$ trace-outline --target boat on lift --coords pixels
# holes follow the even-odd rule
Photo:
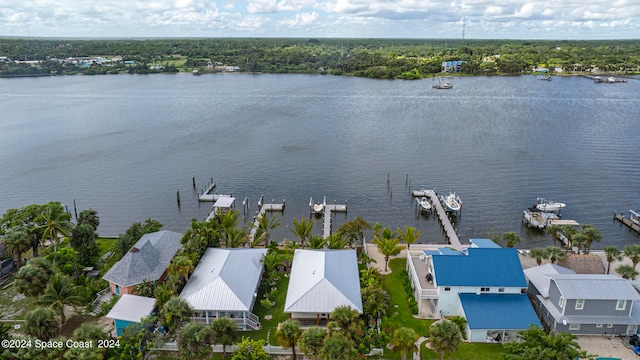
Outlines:
[[[446,197],[441,195],[440,199],[443,205],[446,212],[452,213],[457,215],[460,211],[461,209],[461,201],[459,197],[454,192],[450,192]]]
[[[419,199],[416,199],[417,202],[421,212],[429,212],[432,210],[432,206],[429,200],[426,196],[424,196]]]
[[[561,211],[566,205],[565,203],[557,202],[556,202],[552,200],[548,200],[539,197],[535,206],[539,211],[546,213],[552,213],[559,214]]]

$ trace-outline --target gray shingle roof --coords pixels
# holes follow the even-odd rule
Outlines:
[[[329,313],[339,306],[347,305],[362,313],[362,304],[356,254],[354,250],[305,250],[297,249],[294,254],[290,280],[283,312]]]
[[[252,311],[254,300],[254,294],[259,284],[263,268],[262,257],[267,253],[267,249],[232,249],[208,248],[179,296],[184,299],[196,310],[241,311]]]
[[[589,299],[612,300],[640,300],[640,296],[629,280],[620,277],[615,275],[599,274],[557,274],[549,276],[556,284],[562,295],[567,299]]]
[[[158,280],[166,269],[174,256],[181,246],[180,242],[181,234],[174,232],[164,230],[157,232],[143,235],[141,239],[104,275],[103,279],[123,287],[140,284],[145,280]]]

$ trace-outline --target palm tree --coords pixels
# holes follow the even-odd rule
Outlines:
[[[395,233],[391,233],[390,229],[384,228],[378,233],[374,234],[374,238],[373,242],[378,248],[381,254],[384,255],[385,261],[385,272],[389,271],[388,270],[388,262],[391,256],[399,254],[403,247],[398,245],[399,239],[397,238]]]
[[[83,224],[92,226],[94,230],[96,230],[100,224],[100,220],[97,214],[97,211],[92,209],[88,209],[86,210],[82,210],[79,214],[77,221],[78,225],[79,225]]]
[[[307,218],[302,217],[299,221],[295,218],[293,218],[293,223],[294,227],[289,229],[292,233],[300,239],[300,243],[302,248],[306,247],[306,242],[311,234],[312,229],[316,222],[315,218],[310,220]]]
[[[602,250],[604,250],[608,264],[607,269],[607,274],[611,273],[610,272],[610,267],[612,262],[615,261],[619,261],[622,259],[622,255],[620,251],[617,247],[613,246],[607,246]]]
[[[79,287],[74,285],[64,276],[60,274],[55,274],[50,280],[49,284],[44,293],[38,301],[39,304],[47,306],[58,313],[60,317],[60,323],[63,324],[67,321],[64,313],[65,305],[69,305],[76,306],[81,304],[82,300],[78,293],[80,291]]]
[[[136,286],[136,291],[137,295],[147,297],[154,297],[154,293],[157,286],[157,282],[146,279]]]
[[[46,341],[54,337],[58,334],[59,327],[59,323],[56,317],[56,313],[51,309],[44,307],[37,307],[25,315],[25,332],[30,335],[42,340]]]
[[[235,228],[239,224],[240,220],[239,212],[235,210],[231,210],[220,214],[216,218],[218,220],[223,231],[226,231],[230,229]]]
[[[189,304],[183,299],[176,295],[172,296],[162,307],[159,314],[163,324],[171,333],[175,332],[180,326],[184,320],[194,316],[194,311]]]
[[[548,256],[548,251],[542,248],[532,248],[529,252],[530,257],[535,259],[538,265],[541,265],[543,259],[546,259]]]
[[[168,273],[182,279],[186,282],[188,280],[190,273],[194,270],[194,266],[192,260],[188,257],[183,255],[179,255],[174,257],[171,263],[168,267]]]
[[[17,262],[17,267],[20,268],[22,264],[22,254],[30,250],[31,248],[31,237],[26,229],[22,226],[18,226],[10,229],[6,234],[5,243],[7,251],[11,252],[16,256]]]
[[[14,284],[18,292],[27,296],[35,297],[43,293],[47,287],[50,279],[54,272],[52,264],[45,258],[40,257],[32,259],[24,266],[19,270],[14,279]]]
[[[292,348],[293,359],[296,360],[296,344],[301,335],[302,331],[299,322],[296,320],[289,319],[279,324],[276,334],[277,335],[278,343],[285,348]]]
[[[587,224],[583,225],[582,226],[582,233],[586,235],[587,239],[587,244],[585,248],[585,252],[587,255],[590,251],[591,244],[594,242],[600,242],[602,238],[602,234],[600,232],[595,226]]]
[[[546,227],[545,231],[551,236],[553,242],[553,246],[556,246],[556,244],[559,239],[558,235],[561,231],[562,230],[561,226],[557,225],[551,225],[547,227]]]
[[[326,246],[327,242],[327,239],[320,235],[310,235],[308,239],[308,247],[311,249],[322,249]]]
[[[276,214],[270,215],[266,214],[266,213],[259,217],[257,224],[257,229],[256,234],[260,234],[260,236],[256,235],[256,239],[252,239],[255,241],[259,241],[260,240],[264,241],[264,246],[265,248],[269,245],[270,235],[269,231],[274,229],[280,225],[280,221]],[[254,223],[252,226],[256,226]]]
[[[341,333],[348,337],[352,340],[356,340],[356,329],[358,328],[360,315],[356,310],[347,305],[346,305],[336,307],[330,315],[330,321],[328,325],[330,335],[336,332]]]
[[[407,358],[407,354],[413,354],[416,347],[416,342],[421,336],[411,328],[407,327],[400,327],[394,331],[389,343],[389,344],[394,351],[400,351],[401,359],[406,360]]]
[[[566,248],[566,252],[573,251],[573,249],[572,249],[574,245],[573,240],[573,236],[577,233],[577,229],[572,225],[563,225],[559,228],[561,228],[560,233],[565,237],[567,241]]]
[[[572,245],[576,247],[578,249],[577,250],[578,255],[581,251],[581,249],[587,248],[589,239],[587,235],[582,232],[578,232],[574,235],[573,236],[572,241]]]
[[[430,326],[429,333],[429,339],[432,349],[441,355],[441,360],[443,360],[446,353],[456,351],[461,341],[461,334],[456,324],[448,320],[440,320],[435,322]]]
[[[193,323],[193,322],[186,325],[181,332],[181,336],[178,339],[178,345],[181,359],[193,360],[200,359],[205,359],[210,357],[212,352],[212,348],[211,346],[213,338],[213,332],[209,327],[201,323]]]
[[[327,239],[327,247],[330,249],[344,249],[348,244],[348,240],[341,235],[343,234],[338,233],[334,233],[328,236]]]
[[[235,322],[231,319],[224,317],[215,319],[211,325],[214,337],[213,338],[213,344],[219,344],[223,345],[223,358],[226,358],[226,346],[234,344],[238,340],[237,327]]]
[[[421,231],[420,230],[416,230],[416,228],[408,226],[405,226],[403,231],[399,228],[398,227],[396,231],[399,235],[399,239],[407,244],[407,250],[411,249],[410,248],[410,245],[416,242],[417,242],[421,235]]]
[[[508,232],[504,234],[503,235],[502,239],[505,244],[507,248],[511,248],[515,247],[515,245],[521,241],[521,238],[514,232]]]
[[[624,247],[624,255],[627,256],[632,262],[634,270],[640,261],[640,245],[636,244],[631,244]]]
[[[223,236],[225,240],[225,247],[230,248],[236,248],[240,247],[244,245],[248,239],[249,235],[244,228],[239,228],[233,227],[235,228],[229,228],[224,231]]]
[[[41,210],[43,210],[38,219],[44,224],[40,226],[44,230],[42,236],[42,241],[49,239],[54,246],[54,252],[55,252],[60,241],[59,235],[68,236],[74,226],[70,221],[71,215],[65,212],[64,209],[60,203],[49,203]]]
[[[639,274],[637,270],[632,266],[627,264],[623,264],[619,266],[614,270],[620,275],[620,276],[626,279],[635,280],[635,279]]]
[[[301,351],[315,359],[320,352],[323,346],[327,333],[325,329],[317,327],[310,327],[303,331],[298,342],[298,346]]]
[[[549,246],[545,248],[545,249],[552,264],[558,262],[562,261],[562,260],[566,255],[566,251],[561,248],[557,246]]]

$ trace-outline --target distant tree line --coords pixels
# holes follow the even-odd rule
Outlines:
[[[242,72],[285,73],[313,73],[356,76],[389,79],[412,79],[432,76],[442,72],[442,61],[463,60],[462,74],[477,75],[516,74],[528,73],[536,66],[553,68],[560,67],[566,71],[577,71],[596,68],[605,72],[640,73],[640,40],[499,40],[423,39],[363,39],[249,38],[154,39],[150,40],[84,40],[5,38],[0,43],[0,56],[19,61],[42,61],[36,66],[5,61],[0,63],[0,74],[76,74],[174,72],[206,67],[210,63],[238,66]],[[121,62],[107,66],[99,65],[81,68],[51,59],[98,56],[120,56],[125,61],[135,61],[136,66],[128,66]],[[162,68],[152,68],[147,64],[163,64]],[[175,65],[175,59],[181,59],[180,68]]]

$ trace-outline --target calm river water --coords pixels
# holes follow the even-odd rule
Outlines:
[[[348,213],[335,215],[335,227],[357,216],[393,228],[411,225],[423,231],[421,242],[444,242],[437,218],[417,215],[407,185],[426,185],[443,193],[454,191],[462,198],[463,211],[456,225],[463,240],[515,230],[524,240],[522,247],[547,246],[550,237],[521,225],[522,212],[541,196],[567,203],[562,217],[598,226],[605,238],[593,248],[638,242],[638,236],[612,220],[613,212],[640,208],[639,118],[640,112],[640,80],[616,84],[598,84],[580,77],[554,77],[553,81],[538,81],[535,76],[455,78],[453,90],[432,90],[433,80],[407,81],[385,81],[335,76],[222,74],[198,76],[181,74],[142,76],[75,76],[40,78],[0,79],[0,212],[34,203],[60,201],[72,211],[74,198],[79,210],[92,207],[100,213],[100,235],[120,235],[131,223],[153,217],[165,224],[166,229],[183,232],[192,218],[203,220],[212,204],[198,202],[190,181],[195,174],[198,190],[213,176],[221,193],[232,193],[238,198],[237,208],[242,210],[241,199],[249,197],[251,219],[259,196],[287,202],[281,225],[273,234],[275,239],[294,238],[287,228],[294,218],[309,216],[309,199],[348,202]],[[182,207],[176,205],[176,189],[180,190]]]

